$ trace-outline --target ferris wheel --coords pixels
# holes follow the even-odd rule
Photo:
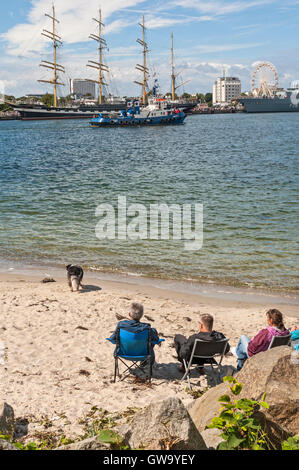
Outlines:
[[[276,67],[272,63],[268,62],[260,62],[255,68],[252,75],[251,84],[251,90],[253,95],[258,96],[272,96],[275,91],[278,87],[278,73]]]

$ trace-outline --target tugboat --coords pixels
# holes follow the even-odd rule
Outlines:
[[[159,96],[159,89],[158,80],[155,78],[151,98],[147,92],[148,86],[148,80],[149,70],[147,66],[147,55],[149,51],[147,43],[145,41],[145,24],[143,15],[143,22],[138,24],[142,27],[142,39],[137,39],[137,42],[142,46],[143,64],[137,64],[136,69],[143,74],[142,82],[136,81],[134,82],[142,87],[142,101],[143,105],[141,108],[139,101],[135,101],[131,103],[127,103],[127,110],[123,110],[118,114],[99,113],[98,117],[94,117],[90,122],[91,127],[131,127],[153,125],[172,125],[183,124],[185,118],[185,114],[181,109],[170,107],[169,103],[166,99]]]
[[[100,114],[89,122],[92,127],[130,127],[154,125],[174,125],[183,124],[186,114],[178,109],[168,109],[168,105],[166,99],[153,97],[154,98],[149,99],[149,104],[141,109],[138,101],[134,102],[132,107],[130,107],[127,111],[123,110],[115,116],[107,113],[98,113]]]

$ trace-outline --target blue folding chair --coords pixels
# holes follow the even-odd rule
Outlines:
[[[118,328],[115,342],[107,338],[112,344],[116,344],[116,350],[114,354],[115,361],[114,376],[114,382],[116,382],[116,376],[119,375],[119,370],[118,359],[124,364],[126,368],[123,374],[124,374],[128,371],[133,371],[133,368],[137,368],[144,374],[146,374],[143,365],[148,367],[148,378],[150,383],[152,375],[151,350],[151,345],[161,343],[165,339],[159,339],[159,341],[152,343],[151,338],[150,329],[148,328],[142,331],[136,333],[130,332],[122,328]],[[125,362],[125,360],[133,362],[133,364],[129,365]],[[122,380],[129,374],[122,376],[121,380]],[[141,361],[141,365],[137,364]]]

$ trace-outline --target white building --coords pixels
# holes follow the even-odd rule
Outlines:
[[[82,79],[72,79],[71,82],[71,93],[77,98],[82,98],[86,96],[87,94],[91,95],[91,97],[95,99],[96,97],[96,84],[88,80]]]
[[[230,104],[233,99],[240,97],[241,93],[241,83],[239,79],[235,77],[219,77],[215,82],[213,86],[213,105],[221,105]]]

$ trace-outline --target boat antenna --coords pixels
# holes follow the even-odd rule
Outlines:
[[[88,79],[90,81],[98,84],[99,90],[98,103],[102,105],[102,92],[103,86],[107,86],[104,80],[104,72],[109,72],[109,67],[102,62],[103,56],[103,50],[107,48],[107,44],[106,40],[102,36],[102,30],[105,25],[102,22],[102,16],[101,9],[99,9],[99,19],[93,18],[93,20],[98,24],[98,30],[97,34],[90,34],[89,38],[97,42],[98,44],[99,57],[99,61],[97,62],[89,60],[87,66],[98,70],[98,80],[94,80]]]
[[[134,82],[142,87],[142,91],[143,103],[146,104],[147,94],[147,78],[149,71],[148,67],[147,66],[147,55],[149,52],[148,46],[146,42],[145,41],[145,29],[146,31],[145,25],[144,14],[143,16],[142,23],[138,23],[139,25],[142,29],[142,39],[137,39],[136,42],[140,44],[143,48],[143,65],[137,64],[135,68],[143,73],[143,78],[142,82],[134,81]]]
[[[173,31],[171,34],[171,89],[172,101],[176,100],[175,99],[175,93],[178,88],[189,82],[191,81],[189,80],[188,80],[178,85],[176,85],[176,79],[180,73],[175,74],[174,57],[174,50]]]
[[[53,41],[53,62],[42,60],[40,66],[53,70],[54,74],[52,80],[38,80],[38,82],[45,83],[49,83],[54,85],[54,108],[58,107],[57,106],[57,85],[64,85],[64,83],[59,82],[58,72],[65,73],[65,68],[57,63],[57,47],[61,46],[62,42],[61,37],[57,35],[56,30],[56,24],[60,22],[55,15],[55,7],[53,3],[52,10],[52,15],[46,14],[44,15],[52,20],[52,31],[45,30],[44,28],[41,34],[52,41]]]

